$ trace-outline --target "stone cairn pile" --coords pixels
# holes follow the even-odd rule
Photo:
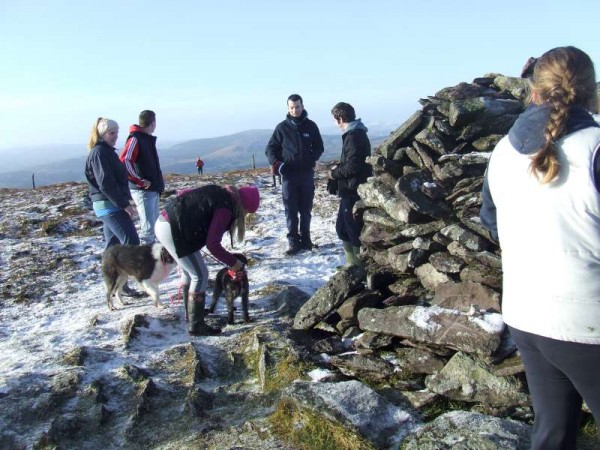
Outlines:
[[[527,92],[527,81],[490,73],[474,81],[443,89],[431,97],[419,100],[422,106],[379,147],[368,160],[375,175],[359,188],[360,201],[354,212],[362,217],[361,254],[367,275],[358,267],[341,270],[301,308],[294,320],[294,328],[300,330],[325,329],[338,334],[316,342],[312,350],[327,355],[327,363],[336,373],[392,387],[419,409],[440,399],[496,416],[529,418],[531,413],[520,359],[500,315],[502,274],[499,248],[479,222],[483,177],[490,154],[497,142],[505,135],[524,108]]]

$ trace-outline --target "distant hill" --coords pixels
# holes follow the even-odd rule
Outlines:
[[[192,140],[165,147],[161,147],[160,136],[158,141],[161,166],[164,173],[192,174],[196,172],[195,162],[198,155],[205,161],[204,171],[208,173],[216,173],[230,170],[251,168],[253,163],[258,167],[268,167],[268,161],[265,155],[265,148],[273,131],[258,129],[245,131],[225,136]],[[36,187],[70,181],[84,181],[83,171],[87,154],[80,146],[64,146],[69,151],[61,150],[60,146],[47,147],[21,150],[19,158],[16,149],[9,159],[5,154],[0,154],[0,165],[15,167],[13,161],[18,158],[20,171],[0,172],[0,187],[27,188],[32,186],[32,174],[35,174]],[[339,158],[341,150],[341,135],[323,135],[325,151],[321,161],[328,161]],[[387,136],[380,134],[371,138],[372,147],[378,146]],[[41,156],[53,151],[51,162]],[[73,155],[82,152],[81,156],[73,157]],[[60,158],[61,153],[67,157]]]

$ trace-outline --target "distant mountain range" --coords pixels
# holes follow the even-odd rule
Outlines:
[[[198,155],[205,161],[204,171],[208,173],[250,168],[254,165],[258,167],[268,167],[268,161],[265,155],[265,149],[273,130],[258,129],[244,131],[230,135],[220,137],[197,139],[162,147],[159,136],[158,144],[160,161],[163,173],[191,174],[196,172],[195,162]],[[25,188],[32,186],[32,175],[35,175],[35,186],[40,186],[72,181],[84,181],[83,170],[87,154],[82,154],[82,147],[78,145],[51,145],[23,148],[0,152],[0,187]],[[328,161],[339,158],[342,143],[340,134],[323,136],[325,151],[321,161]],[[379,145],[388,136],[380,131],[375,137],[370,135],[372,147]],[[11,170],[7,171],[8,166]]]

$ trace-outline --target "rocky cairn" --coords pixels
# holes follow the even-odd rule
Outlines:
[[[325,363],[336,373],[366,381],[371,385],[387,386],[381,391],[407,402],[426,417],[428,406],[453,404],[452,408],[486,414],[492,420],[511,418],[526,420],[531,418],[530,404],[521,361],[500,315],[502,270],[499,248],[479,221],[483,177],[491,151],[524,109],[527,92],[527,81],[491,73],[473,81],[444,89],[420,101],[422,107],[394,132],[369,158],[374,174],[358,191],[361,198],[354,211],[363,221],[361,237],[364,269],[355,267],[341,270],[300,309],[294,320],[296,330],[327,330],[330,334],[314,343],[312,350],[327,355]],[[416,433],[406,442],[416,448],[428,439]],[[527,448],[527,438],[521,437],[513,448]],[[432,422],[422,432],[431,432]]]

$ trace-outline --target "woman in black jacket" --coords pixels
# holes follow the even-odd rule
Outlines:
[[[119,243],[124,244],[139,245],[140,241],[132,219],[135,210],[132,204],[132,199],[129,189],[126,169],[120,161],[115,151],[115,146],[118,136],[119,126],[114,120],[100,117],[95,122],[92,128],[88,144],[89,152],[85,167],[85,175],[95,214],[102,221],[106,248]],[[128,296],[139,297],[144,295],[132,289],[126,284],[123,288],[123,294]]]
[[[183,297],[186,309],[186,317],[189,317],[189,334],[194,336],[219,334],[221,330],[206,325],[204,319],[208,271],[200,251],[205,245],[214,257],[229,267],[231,271],[238,272],[244,268],[244,264],[222,247],[221,243],[224,233],[229,232],[233,245],[233,236],[237,235],[238,242],[244,240],[246,213],[254,213],[258,209],[260,200],[258,188],[251,185],[238,188],[231,186],[206,185],[195,189],[190,189],[179,192],[175,198],[169,200],[160,214],[155,226],[156,237],[176,260],[182,270]]]
[[[110,119],[99,117],[93,125],[88,145],[90,149],[85,168],[85,174],[94,211],[104,225],[104,234],[107,248],[117,243],[139,245],[139,239],[131,217],[134,213],[131,194],[129,190],[126,170],[116,154],[114,146],[117,140],[119,128],[117,123]]]

